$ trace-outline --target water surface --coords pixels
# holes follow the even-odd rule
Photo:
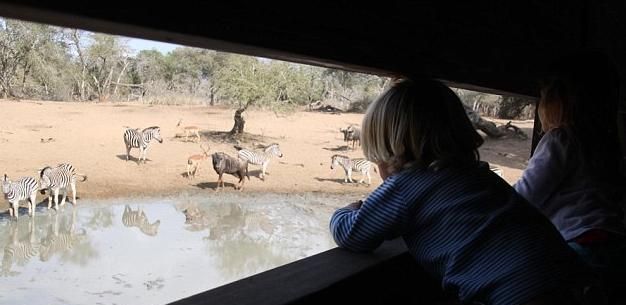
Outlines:
[[[224,193],[215,195],[183,195],[165,198],[122,199],[105,201],[80,201],[78,206],[65,205],[58,213],[39,206],[35,217],[28,217],[22,207],[18,222],[5,217],[0,219],[0,250],[3,250],[0,268],[0,304],[164,304],[336,247],[328,231],[328,220],[334,208],[356,199],[354,195],[296,194],[244,194]]]

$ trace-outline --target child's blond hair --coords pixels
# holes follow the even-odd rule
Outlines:
[[[378,163],[385,163],[393,171],[412,166],[424,167],[446,165],[451,163],[479,161],[479,155],[477,149],[483,142],[482,137],[476,132],[468,118],[461,102],[451,89],[436,80],[399,80],[370,105],[363,119],[361,141],[365,157],[371,161]]]
[[[584,168],[587,174],[599,177],[622,176],[619,170],[622,165],[625,152],[620,150],[619,127],[617,123],[619,107],[620,85],[620,76],[615,64],[610,56],[600,49],[589,49],[563,56],[546,68],[545,74],[539,85],[541,89],[541,97],[538,110],[543,131],[547,132],[552,129],[559,128],[567,132],[569,138],[580,155],[577,158],[577,168]]]

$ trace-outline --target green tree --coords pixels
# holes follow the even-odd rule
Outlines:
[[[374,76],[343,71],[309,66],[188,47],[180,47],[165,55],[155,50],[143,50],[134,55],[130,54],[124,39],[120,37],[74,29],[69,29],[0,18],[0,93],[1,97],[34,98],[52,100],[104,101],[111,98],[131,100],[140,97],[149,97],[151,102],[177,103],[181,98],[186,103],[197,100],[204,101],[208,104],[225,103],[236,107],[240,116],[251,105],[279,112],[290,111],[315,101],[338,101],[350,105],[365,105],[386,86],[387,79]]]
[[[89,77],[88,83],[99,101],[106,101],[111,93],[115,94],[118,87],[119,81],[124,74],[129,64],[126,45],[120,38],[110,35],[96,33],[90,35],[90,41],[86,51],[86,66]],[[117,82],[113,80],[117,76]],[[110,91],[113,84],[113,92]]]
[[[4,20],[0,26],[0,90],[3,97],[24,97],[27,93],[27,82],[30,78],[35,66],[40,66],[40,62],[45,60],[46,52],[43,51],[53,43],[54,31],[50,26],[18,21],[12,20]]]
[[[176,49],[169,53],[166,59],[166,73],[165,78],[168,82],[168,89],[183,92],[196,96],[206,97],[210,99],[210,104],[214,105],[218,88],[215,78],[216,73],[221,67],[224,62],[224,54],[215,51],[186,47]]]
[[[236,134],[243,133],[245,126],[245,121],[242,115],[247,108],[255,103],[259,104],[263,104],[271,100],[269,81],[266,77],[266,67],[257,59],[253,57],[242,56],[233,54],[226,57],[224,67],[218,71],[217,76],[221,88],[226,98],[232,103],[236,104],[239,108],[235,111],[234,120],[234,124],[230,134]]]
[[[120,81],[125,78],[127,69],[131,62],[128,53],[128,49],[124,41],[120,37],[98,33],[92,33],[80,30],[72,29],[64,31],[64,41],[68,46],[73,59],[70,69],[74,82],[71,96],[80,101],[97,99],[101,101],[107,100],[111,94],[116,95]]]

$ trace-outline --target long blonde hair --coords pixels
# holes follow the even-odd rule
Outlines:
[[[586,169],[588,174],[600,177],[606,177],[619,176],[618,172],[622,159],[617,131],[617,120],[620,80],[619,74],[611,58],[603,52],[598,50],[587,50],[562,57],[548,68],[545,76],[541,83],[541,98],[539,104],[539,113],[542,126],[542,130],[546,132],[554,128],[561,128],[567,133],[577,152],[572,158],[576,158],[577,167]]]
[[[405,79],[397,82],[374,101],[368,108],[363,120],[361,139],[363,151],[366,158],[376,163],[385,162],[393,171],[410,166],[427,167],[434,164],[443,165],[452,163],[478,161],[479,157],[477,149],[483,142],[482,137],[476,132],[468,118],[461,102],[451,89],[436,80],[411,80]]]
[[[554,128],[565,127],[569,127],[573,125],[573,118],[572,107],[567,103],[572,103],[576,97],[569,95],[566,88],[559,80],[553,80],[549,83],[546,83],[542,89],[540,95],[540,99],[538,107],[539,120],[541,121],[542,131],[546,132]]]

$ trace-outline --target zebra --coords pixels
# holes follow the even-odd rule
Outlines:
[[[4,248],[2,261],[0,265],[0,275],[6,276],[15,275],[15,272],[11,272],[11,268],[14,262],[20,265],[25,265],[31,258],[37,256],[39,252],[39,245],[36,241],[35,236],[35,217],[31,217],[29,225],[29,233],[24,239],[18,239],[18,222],[12,223],[10,225],[10,232],[11,240]]]
[[[347,156],[341,155],[333,155],[331,159],[331,171],[336,166],[340,165],[344,170],[346,175],[343,182],[353,182],[352,177],[352,171],[361,171],[362,177],[359,183],[363,183],[366,176],[368,180],[368,185],[371,184],[371,180],[370,171],[373,167],[374,172],[377,172],[376,168],[373,163],[367,160],[361,158],[357,159],[351,159]]]
[[[141,232],[149,236],[154,236],[158,233],[158,229],[160,224],[160,220],[156,220],[154,223],[150,224],[144,211],[139,209],[137,210],[132,210],[130,206],[126,204],[122,217],[122,223],[127,227],[138,227]]]
[[[17,221],[18,217],[19,201],[29,199],[28,212],[29,215],[33,217],[36,206],[36,195],[38,188],[38,183],[35,178],[29,177],[24,177],[14,182],[10,181],[7,174],[4,174],[2,185],[4,196],[10,203],[9,212],[10,217],[14,216]]]
[[[349,125],[348,127],[344,129],[342,128],[339,130],[343,133],[344,137],[344,141],[350,143],[348,142],[352,141],[352,150],[355,150],[355,145],[358,141],[359,148],[361,146],[360,141],[360,136],[361,132],[360,128],[356,127],[353,125]]]
[[[138,161],[139,165],[143,156],[144,163],[146,163],[146,154],[150,143],[152,139],[156,139],[160,143],[164,142],[163,141],[160,134],[160,127],[156,126],[144,128],[141,132],[137,129],[127,128],[124,133],[124,139],[126,150],[126,160],[128,161],[130,158],[130,152],[132,148],[140,148],[140,153]]]
[[[63,190],[62,197],[61,206],[63,206],[67,197],[67,190],[68,186],[71,188],[73,197],[72,204],[76,205],[76,181],[78,176],[82,177],[81,183],[87,180],[87,175],[77,174],[75,169],[70,163],[62,163],[54,167],[47,166],[40,170],[40,193],[45,194],[46,188],[49,192],[48,197],[48,209],[50,209],[52,205],[52,196],[54,196],[55,211],[59,208],[58,200],[59,191]]]
[[[238,150],[238,156],[240,160],[244,161],[248,161],[248,163],[256,165],[262,165],[262,171],[259,177],[264,181],[267,168],[273,156],[276,156],[282,159],[283,155],[277,143],[273,143],[265,147],[264,152],[253,151],[236,147]]]

